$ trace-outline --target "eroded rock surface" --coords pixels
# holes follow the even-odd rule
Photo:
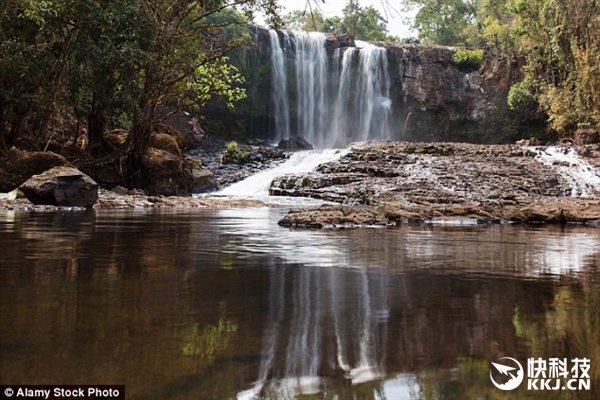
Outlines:
[[[88,176],[75,168],[71,167],[62,167],[58,166],[50,169],[38,175],[34,175],[20,186],[20,188],[30,202],[37,205],[48,205],[78,207],[92,207],[96,202],[98,198],[98,186],[96,182]]]
[[[553,148],[507,145],[484,145],[444,143],[364,142],[352,145],[352,151],[338,161],[322,165],[314,173],[282,176],[272,182],[270,193],[276,195],[311,197],[351,205],[367,205],[382,213],[390,223],[434,220],[438,219],[469,218],[482,222],[516,221],[521,222],[581,222],[592,223],[600,221],[600,145]],[[304,224],[310,226],[309,218],[318,218],[305,212],[307,220]],[[302,225],[302,221],[295,221],[295,225]],[[578,157],[575,150],[586,158]]]
[[[303,209],[290,211],[286,216],[279,221],[279,225],[286,226],[314,228],[321,228],[326,226],[337,227],[354,227],[379,225],[383,226],[387,225],[387,220],[384,214],[378,211],[362,208],[350,207],[339,205],[331,205],[327,204],[316,208]]]

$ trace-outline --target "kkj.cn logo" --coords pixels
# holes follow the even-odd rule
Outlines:
[[[499,360],[510,360],[515,366],[508,366],[504,364],[496,363],[492,362],[493,367],[495,367],[501,374],[506,375],[510,377],[505,383],[501,384],[497,383],[494,379],[492,374],[492,370],[490,370],[490,378],[493,384],[498,388],[502,390],[512,390],[518,387],[522,382],[524,378],[524,373],[523,368],[519,362],[513,358],[508,357],[504,357]]]
[[[590,360],[586,358],[576,358],[571,360],[556,358],[543,359],[541,358],[527,358],[527,390],[590,390],[590,378],[589,374],[590,366]],[[513,390],[520,386],[525,378],[525,372],[522,366],[516,359],[508,357],[504,357],[495,362],[491,362],[490,374],[490,378],[493,384],[499,389],[508,391]]]

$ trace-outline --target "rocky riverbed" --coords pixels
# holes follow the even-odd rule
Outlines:
[[[217,190],[228,186],[266,169],[273,167],[284,162],[289,156],[290,152],[269,145],[263,141],[259,140],[253,140],[240,144],[240,149],[247,153],[247,160],[242,163],[224,163],[221,159],[228,142],[223,139],[216,138],[206,135],[202,142],[202,146],[188,152],[191,156],[195,157],[201,161],[204,168],[212,171]]]
[[[535,223],[560,223],[573,222],[600,225],[600,144],[580,146],[566,145],[554,147],[513,145],[481,145],[458,143],[385,142],[358,142],[350,146],[348,153],[336,161],[320,165],[313,173],[283,175],[271,182],[270,193],[275,196],[296,196],[316,198],[339,204],[293,210],[280,221],[280,225],[310,227],[371,225],[378,226],[403,223],[441,222],[452,221],[482,223],[514,222]],[[146,196],[142,193],[118,188],[111,191],[100,189],[95,208],[221,207],[260,206],[266,205],[260,201],[216,198]],[[35,206],[24,199],[9,200],[0,198],[0,209],[22,209],[26,210],[55,209],[55,206]],[[232,175],[236,165],[227,165],[221,176]],[[245,177],[252,168],[237,166]],[[257,160],[256,172],[266,167]],[[263,151],[257,145],[257,152]]]
[[[293,226],[353,225],[349,207],[358,205],[383,215],[388,223],[422,222],[458,219],[482,223],[504,221],[546,223],[578,222],[592,224],[600,223],[600,145],[550,147],[511,145],[483,145],[451,143],[364,142],[352,145],[349,153],[337,161],[319,166],[315,173],[283,176],[273,180],[270,191],[274,195],[311,197],[340,203],[344,206],[297,210],[287,215],[279,224]],[[358,213],[355,223],[364,224],[365,213]],[[371,216],[374,225],[380,223],[382,218]]]

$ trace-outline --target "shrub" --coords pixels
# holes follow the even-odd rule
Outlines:
[[[235,141],[230,141],[226,146],[225,151],[221,155],[221,162],[226,163],[244,163],[248,161],[249,156],[248,152],[240,149],[238,143]]]
[[[226,152],[229,154],[234,154],[238,152],[239,152],[239,147],[238,143],[234,140],[228,143],[226,147]]]
[[[475,50],[461,49],[456,52],[453,57],[453,62],[460,68],[471,68],[476,70],[480,68],[483,63],[484,59],[484,51],[481,49]]]
[[[527,78],[522,81],[514,84],[511,86],[508,94],[507,101],[510,109],[514,111],[518,111],[523,110],[535,104],[536,100],[535,96],[533,93],[533,85],[530,79]]]

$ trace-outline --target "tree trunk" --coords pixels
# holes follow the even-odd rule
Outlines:
[[[105,153],[107,149],[106,142],[104,138],[104,134],[107,126],[107,121],[104,109],[98,102],[94,102],[92,106],[92,111],[88,119],[89,153],[95,157],[99,157]]]
[[[126,151],[124,163],[124,168],[122,176],[122,185],[130,189],[141,189],[145,181],[146,173],[143,162],[143,157],[147,150],[153,128],[151,111],[147,111],[142,115],[138,115],[134,118],[134,122],[132,127],[128,134],[126,141]]]

